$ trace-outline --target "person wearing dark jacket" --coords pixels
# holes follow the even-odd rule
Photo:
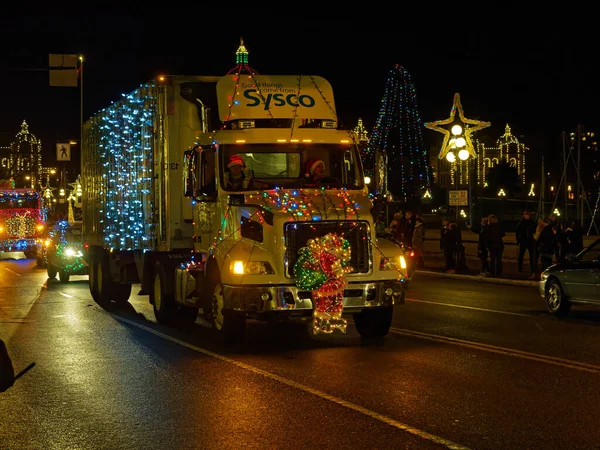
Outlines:
[[[456,223],[450,223],[444,235],[443,242],[443,249],[445,258],[446,266],[446,273],[456,273],[456,253],[462,244],[461,239],[460,231]]]
[[[490,276],[490,269],[489,262],[488,258],[489,254],[487,247],[483,239],[485,236],[484,230],[488,227],[488,217],[481,218],[481,223],[479,227],[473,227],[467,223],[467,228],[479,236],[478,241],[478,247],[477,252],[481,262],[481,276]]]
[[[565,257],[569,255],[576,255],[582,251],[584,247],[583,241],[584,229],[580,224],[578,220],[573,220],[570,224],[568,228],[566,228],[564,233],[565,237],[564,241],[566,245],[565,253]]]
[[[555,254],[558,250],[559,245],[558,244],[559,235],[554,223],[548,218],[544,218],[544,225],[539,235],[537,242],[537,249],[540,256],[541,266],[541,271],[543,271],[552,265]]]
[[[399,241],[403,243],[407,247],[411,247],[416,220],[416,217],[413,216],[412,211],[406,211],[404,215],[398,222],[396,230],[395,238]]]
[[[532,273],[535,273],[535,240],[534,236],[537,224],[531,217],[531,213],[529,211],[525,211],[522,218],[518,223],[515,232],[516,242],[519,247],[518,260],[518,271],[523,272],[523,262],[526,251],[529,256],[530,269]]]
[[[499,277],[502,273],[502,256],[504,247],[503,238],[506,234],[498,222],[497,216],[493,214],[489,216],[489,225],[484,231],[483,241],[484,241],[490,253],[490,272],[492,277]]]

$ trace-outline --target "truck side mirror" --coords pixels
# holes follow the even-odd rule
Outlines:
[[[216,152],[214,148],[211,147],[207,148],[203,148],[200,150],[199,169],[198,171],[200,175],[198,195],[199,195],[208,200],[215,200],[217,191],[216,180]]]
[[[184,153],[184,197],[194,197],[196,194],[198,184],[197,175],[197,168],[198,152],[196,147],[186,150]]]

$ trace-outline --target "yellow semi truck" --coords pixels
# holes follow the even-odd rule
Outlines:
[[[242,339],[247,321],[313,321],[312,332],[346,331],[343,316],[352,315],[357,331],[364,337],[381,337],[389,332],[394,306],[403,303],[408,276],[402,247],[376,236],[358,146],[353,132],[339,129],[331,84],[319,76],[279,76],[244,74],[219,77],[181,76],[157,77],[85,122],[82,161],[83,187],[83,229],[90,267],[90,290],[97,303],[128,301],[132,284],[141,283],[141,293],[149,295],[158,322],[171,323],[178,316],[208,325],[218,340],[232,342]],[[322,307],[325,301],[333,308]]]

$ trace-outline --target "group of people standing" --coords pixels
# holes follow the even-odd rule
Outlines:
[[[531,212],[525,210],[515,229],[515,236],[518,247],[517,263],[519,272],[522,272],[526,253],[529,258],[529,267],[532,279],[536,278],[538,271],[543,271],[555,262],[564,261],[569,254],[576,254],[583,250],[583,229],[577,221],[559,221],[555,214],[536,221],[531,216]],[[495,215],[482,218],[480,227],[471,227],[467,225],[469,229],[479,235],[478,246],[478,255],[481,261],[481,275],[496,277],[502,274],[502,256],[504,249],[503,239],[505,234]]]
[[[411,211],[407,211],[403,213],[399,212],[395,213],[393,219],[390,223],[390,231],[396,241],[401,243],[406,247],[410,247],[414,253],[414,259],[416,263],[416,268],[424,268],[424,255],[423,248],[425,237],[425,220],[418,214]]]
[[[523,269],[524,254],[528,253],[532,278],[538,272],[538,263],[541,272],[556,262],[565,261],[570,254],[577,254],[583,250],[583,228],[577,220],[567,221],[559,221],[557,216],[553,214],[537,221],[533,220],[529,211],[525,211],[516,228],[516,239],[519,247],[518,260],[518,269],[521,273]]]
[[[492,214],[487,217],[482,218],[479,227],[473,227],[467,224],[467,228],[479,235],[478,244],[478,256],[481,262],[481,276],[487,276],[497,277],[501,276],[503,268],[502,262],[502,258],[504,250],[504,243],[503,239],[506,234],[500,224],[496,215]]]

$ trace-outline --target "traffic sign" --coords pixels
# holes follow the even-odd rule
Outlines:
[[[450,190],[449,193],[449,206],[466,206],[469,204],[468,195],[468,190]]]
[[[70,161],[71,159],[71,154],[70,143],[57,143],[56,145],[57,157],[57,161]]]

